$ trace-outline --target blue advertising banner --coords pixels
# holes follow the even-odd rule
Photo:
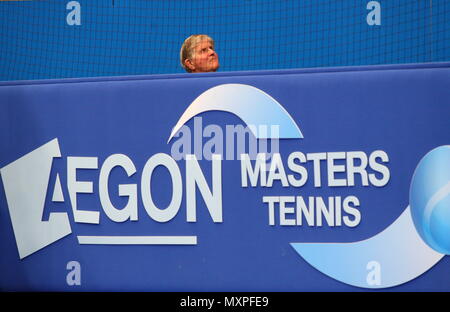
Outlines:
[[[450,211],[450,63],[430,64],[180,75],[142,76],[1,83],[0,91],[0,288],[5,291],[359,291],[378,289],[394,291],[449,291]]]

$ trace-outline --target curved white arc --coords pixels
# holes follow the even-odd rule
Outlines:
[[[409,205],[402,214],[393,223],[380,233],[366,240],[352,243],[291,243],[292,247],[310,264],[323,273],[337,280],[354,286],[366,288],[383,288],[396,286],[409,281],[421,275],[435,265],[445,255],[435,251],[424,242],[416,231],[411,215]]]
[[[256,138],[260,139],[271,138],[303,138],[301,131],[289,113],[274,99],[269,95],[259,89],[252,86],[241,84],[223,84],[209,89],[196,98],[185,111],[173,129],[168,141],[169,142],[185,123],[194,117],[201,113],[209,111],[221,111],[233,113],[241,119],[248,125],[255,126],[250,128]],[[253,131],[262,125],[270,130],[270,126],[279,126],[279,131],[274,134],[270,131]]]

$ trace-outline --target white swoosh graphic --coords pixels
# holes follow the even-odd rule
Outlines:
[[[437,252],[427,245],[418,234],[413,222],[409,205],[405,210],[393,223],[380,233],[366,240],[352,243],[291,243],[292,247],[310,264],[323,273],[339,281],[355,286],[367,288],[385,288],[399,285],[409,281],[419,276],[431,268],[445,255]],[[379,266],[380,280],[373,285],[368,277],[371,273],[369,264],[375,261]]]
[[[265,126],[269,128],[273,125],[279,126],[279,133],[273,134],[271,130],[267,132],[261,131],[254,132],[253,127],[249,127],[257,139],[299,138],[303,138],[303,135],[295,122],[286,110],[274,99],[271,96],[257,88],[248,85],[240,84],[224,84],[211,88],[203,93],[193,101],[183,114],[173,129],[168,141],[169,142],[173,137],[187,121],[199,114],[208,111],[223,111],[232,113],[239,117],[248,125],[254,126],[257,130],[261,126]]]

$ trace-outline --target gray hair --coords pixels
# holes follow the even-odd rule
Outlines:
[[[187,72],[191,72],[191,71],[185,64],[185,60],[188,59],[192,59],[195,53],[195,48],[199,42],[200,42],[206,39],[207,40],[211,43],[214,48],[214,40],[210,37],[208,35],[202,34],[195,34],[197,35],[192,35],[187,38],[184,42],[181,48],[180,53],[180,61],[182,66]]]

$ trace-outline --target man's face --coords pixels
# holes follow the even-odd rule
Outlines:
[[[192,72],[215,72],[219,67],[219,62],[217,53],[214,51],[212,43],[208,40],[204,40],[199,42],[194,50],[194,55],[190,64],[193,66],[190,66]]]

